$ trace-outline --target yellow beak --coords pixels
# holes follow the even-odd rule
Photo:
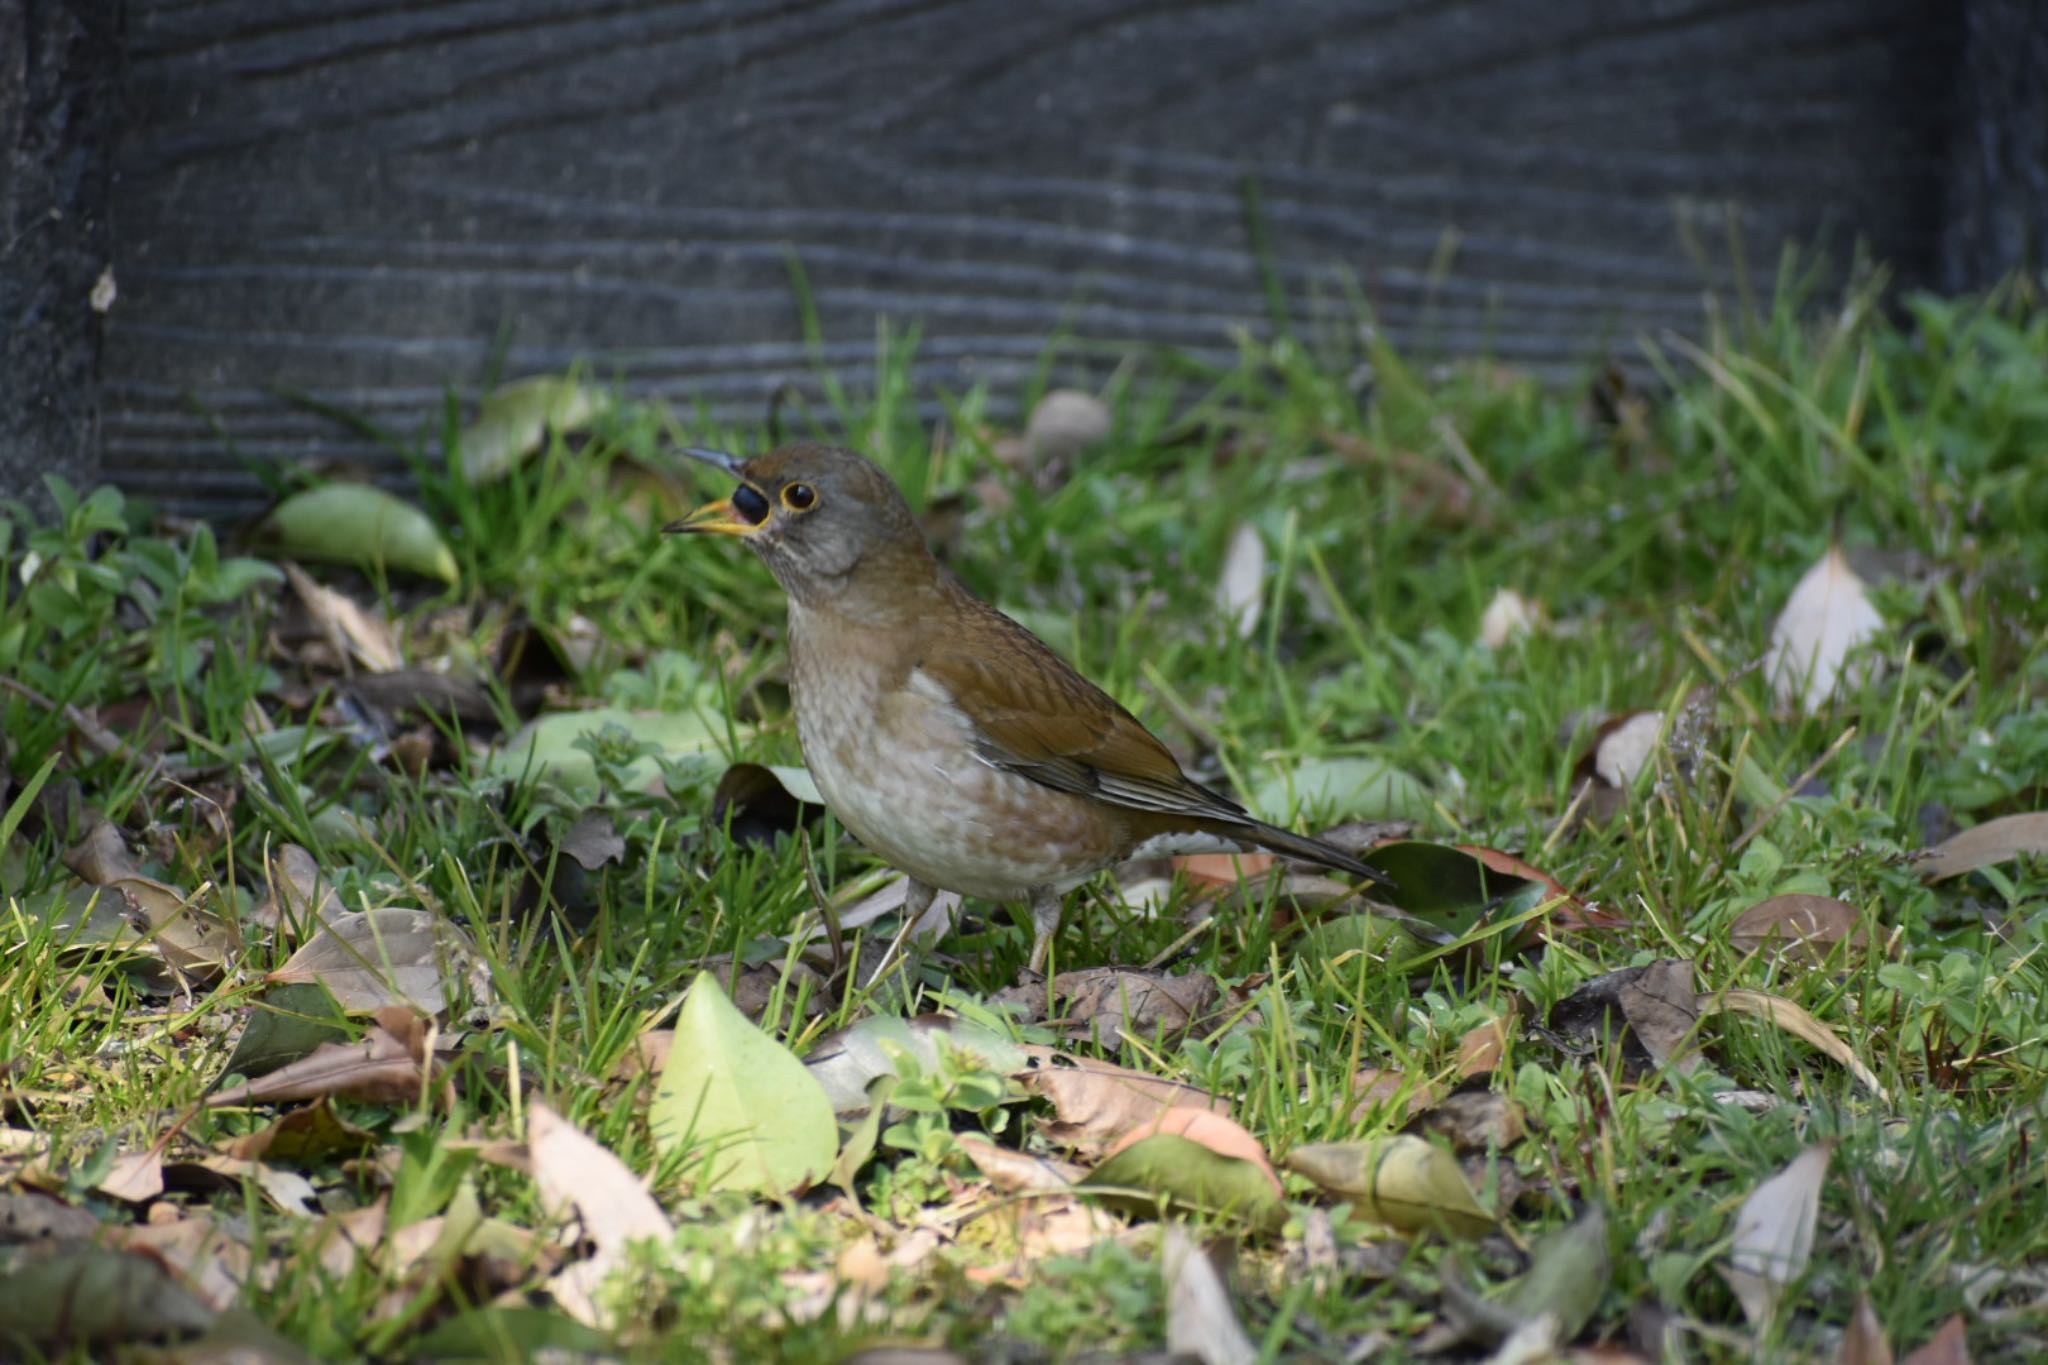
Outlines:
[[[748,522],[738,515],[728,498],[707,504],[693,511],[686,518],[663,527],[664,534],[683,533],[703,533],[733,536],[750,536],[761,530],[767,521],[757,524]]]

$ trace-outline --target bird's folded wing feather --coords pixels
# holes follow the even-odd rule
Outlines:
[[[1169,751],[1119,704],[1079,674],[1021,626],[985,607],[968,629],[926,644],[913,671],[937,686],[973,726],[976,754],[982,761],[1061,790],[1130,808],[1236,823],[1249,819],[1243,808],[1187,778]]]

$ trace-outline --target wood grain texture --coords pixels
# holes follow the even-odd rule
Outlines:
[[[922,391],[986,382],[1010,399],[1054,332],[1117,347],[1173,346],[1218,356],[1267,317],[1247,183],[1296,325],[1349,325],[1348,279],[1399,341],[1564,374],[1647,331],[1695,325],[1703,290],[1725,284],[1725,224],[1732,219],[1766,278],[1782,241],[1859,236],[1914,276],[1932,269],[1941,233],[1942,160],[1960,24],[1946,7],[1905,0],[772,0],[130,0],[129,124],[120,159],[120,305],[109,321],[106,460],[124,482],[217,510],[254,494],[221,435],[246,456],[389,458],[356,436],[275,396],[296,389],[408,433],[437,422],[444,385],[475,386],[501,343],[508,376],[591,360],[596,374],[728,417],[755,418],[778,385],[813,387],[787,263],[800,257],[813,286],[829,365],[856,379],[870,370],[877,313],[923,326]],[[1454,242],[1450,273],[1433,280],[1430,261]],[[1693,260],[1683,228],[1709,248]]]
[[[42,474],[57,473],[82,490],[96,482],[99,450],[98,391],[101,327],[91,303],[93,288],[109,259],[107,213],[118,90],[118,12],[105,4],[0,0],[0,495],[25,496],[47,510]]]

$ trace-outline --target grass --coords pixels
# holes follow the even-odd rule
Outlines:
[[[1449,1077],[1465,1033],[1521,1002],[1493,1088],[1522,1106],[1529,1134],[1474,1167],[1513,1234],[1468,1253],[1426,1237],[1385,1255],[1386,1233],[1338,1211],[1334,1262],[1302,1272],[1311,1185],[1295,1179],[1288,1231],[1245,1243],[1234,1282],[1245,1327],[1272,1359],[1336,1360],[1369,1338],[1400,1359],[1444,1313],[1444,1275],[1459,1255],[1490,1279],[1591,1199],[1608,1208],[1613,1270],[1586,1339],[1660,1331],[1692,1360],[1827,1356],[1865,1293],[1902,1354],[1961,1312],[1977,1359],[2031,1358],[2048,1334],[2048,1186],[2042,1160],[2048,865],[2039,855],[1929,887],[1907,857],[1951,827],[2047,806],[2048,740],[2048,310],[2025,281],[1983,299],[1889,298],[1873,283],[1817,314],[1785,289],[1762,317],[1712,317],[1705,339],[1647,350],[1659,380],[1607,412],[1494,367],[1247,340],[1231,369],[1150,356],[1112,385],[1113,434],[1055,483],[1002,463],[986,393],[959,394],[935,431],[904,401],[914,340],[883,331],[872,384],[817,416],[887,462],[921,510],[960,496],[970,514],[947,556],[968,585],[1034,626],[1215,780],[1249,793],[1336,756],[1362,755],[1411,779],[1396,804],[1426,838],[1514,849],[1627,927],[1560,935],[1540,954],[1491,938],[1474,966],[1401,972],[1382,957],[1319,955],[1270,912],[1223,916],[1172,964],[1241,986],[1240,1022],[1123,1044],[1123,1062],[1220,1092],[1272,1154],[1387,1128],[1353,1112],[1360,1068]],[[483,677],[492,718],[410,733],[435,756],[409,769],[381,719],[281,627],[272,570],[105,491],[0,523],[0,708],[9,932],[0,964],[0,1118],[35,1135],[0,1177],[51,1190],[112,1226],[139,1215],[95,1189],[116,1154],[148,1147],[184,1116],[171,1152],[197,1153],[269,1123],[274,1106],[197,1110],[294,943],[250,929],[223,973],[165,989],[126,955],[79,944],[48,907],[91,808],[126,828],[149,873],[244,917],[264,897],[269,852],[304,845],[348,905],[428,904],[467,927],[488,963],[499,1006],[486,1018],[451,1017],[459,1107],[337,1101],[385,1163],[326,1156],[304,1165],[330,1214],[391,1194],[410,1220],[473,1207],[519,1229],[547,1225],[530,1181],[447,1140],[521,1136],[525,1109],[544,1100],[652,1181],[680,1232],[675,1254],[644,1269],[611,1350],[624,1358],[838,1359],[865,1341],[915,1339],[1029,1360],[1159,1347],[1166,1300],[1145,1232],[1036,1262],[1018,1284],[973,1275],[1005,1256],[981,1228],[888,1277],[861,1316],[803,1308],[808,1280],[872,1226],[888,1241],[976,1179],[955,1140],[986,1129],[1038,1151],[1032,1107],[937,1108],[895,1126],[855,1188],[872,1224],[818,1195],[774,1204],[706,1192],[651,1140],[644,1088],[611,1079],[712,953],[771,962],[810,889],[871,885],[874,863],[829,826],[765,848],[733,843],[708,812],[726,761],[801,762],[780,676],[782,605],[764,569],[730,546],[662,541],[655,529],[689,493],[662,454],[673,439],[753,450],[763,438],[632,405],[487,484],[430,453],[459,423],[402,442],[461,571],[447,590],[394,574],[339,581],[401,622],[413,663]],[[236,1218],[250,1267],[240,1304],[317,1356],[449,1354],[456,1324],[506,1359],[570,1325],[538,1295],[543,1257],[486,1274],[473,1254],[432,1263],[320,1258],[327,1227],[238,1186],[166,1197]],[[1708,1020],[1700,1069],[1627,1075],[1614,1044],[1578,1048],[1529,1025],[1602,971],[1691,957],[1703,987],[1770,990],[1834,1028],[1884,1085],[1887,1105],[1806,1044],[1752,1017]],[[1832,542],[1886,556],[1884,666],[1815,716],[1780,715],[1755,661],[1793,584]],[[1720,1275],[1742,1200],[1809,1143],[1836,1139],[1811,1264],[1766,1328],[1749,1325]],[[548,694],[696,717],[690,745],[616,732],[584,743],[587,777],[565,782],[486,760],[482,736],[528,717]],[[1678,712],[1706,685],[1706,720],[1629,792],[1615,821],[1566,823],[1588,722],[1635,709]],[[1726,928],[1744,908],[1787,891],[1841,898],[1887,950],[1807,966],[1740,950]],[[1059,941],[1060,969],[1148,962],[1184,938],[1185,885],[1163,915],[1130,912],[1101,887]],[[951,940],[924,1004],[985,1002],[1020,974],[1028,934],[992,911]],[[1271,555],[1259,628],[1240,639],[1214,605],[1226,545],[1249,522]],[[1495,650],[1475,643],[1482,612],[1502,587],[1543,605],[1551,625]],[[805,1019],[784,999],[769,1024],[799,1052],[888,999],[852,997]],[[570,826],[595,810],[624,838],[625,855],[587,873],[561,849]],[[1361,810],[1266,810],[1313,829]],[[665,792],[632,770],[659,750]]]

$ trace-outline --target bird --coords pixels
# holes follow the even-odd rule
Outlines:
[[[938,891],[1028,906],[1034,935],[1029,970],[1043,972],[1062,916],[1064,893],[1098,871],[1173,836],[1203,836],[1222,844],[1254,845],[1390,886],[1386,874],[1330,844],[1260,821],[1238,803],[1187,776],[1169,749],[1130,712],[1019,623],[977,597],[931,554],[911,507],[885,470],[852,449],[801,441],[748,458],[692,446],[681,452],[737,479],[735,491],[662,528],[665,533],[739,538],[761,559],[787,596],[789,679],[800,746],[816,787],[844,829],[906,877],[905,925],[916,924]]]

